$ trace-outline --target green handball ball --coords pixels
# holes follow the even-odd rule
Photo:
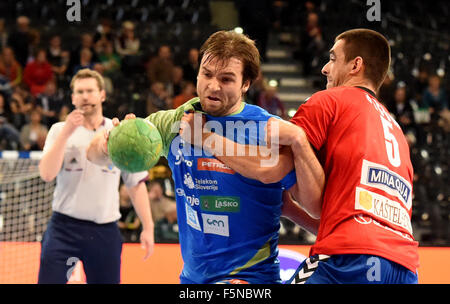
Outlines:
[[[109,155],[114,165],[120,169],[131,173],[149,170],[152,167],[158,162],[162,149],[162,138],[157,128],[150,122],[141,118],[123,120],[119,125],[111,130],[107,144]]]

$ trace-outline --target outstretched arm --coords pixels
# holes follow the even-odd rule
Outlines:
[[[135,210],[143,226],[143,229],[140,236],[141,246],[146,250],[146,254],[144,258],[145,260],[152,254],[154,247],[154,225],[151,213],[150,204],[149,200],[146,186],[144,182],[140,182],[134,187],[127,188],[129,194]]]

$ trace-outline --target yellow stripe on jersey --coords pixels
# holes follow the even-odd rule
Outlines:
[[[245,265],[238,267],[231,272],[230,271],[230,275],[234,275],[247,268],[249,268],[258,263],[270,257],[271,252],[270,247],[270,238],[256,253]]]

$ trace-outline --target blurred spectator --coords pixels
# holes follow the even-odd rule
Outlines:
[[[140,42],[139,38],[135,34],[135,26],[133,22],[129,21],[125,21],[122,25],[121,33],[115,40],[115,46],[116,52],[120,55],[122,59],[122,63],[121,67],[123,74],[129,75],[141,70],[140,46]]]
[[[444,132],[449,133],[450,133],[450,111],[447,109],[443,109],[440,114],[440,118],[438,122],[438,124],[442,129]]]
[[[440,77],[436,75],[429,76],[428,87],[423,91],[422,102],[422,107],[429,109],[431,113],[438,112],[444,109],[448,109],[448,102],[447,95],[444,88],[441,85],[441,81]]]
[[[161,184],[157,181],[150,181],[148,185],[148,193],[151,206],[151,210],[154,223],[156,224],[161,221],[165,219],[170,223],[175,223],[177,220],[176,208],[176,204],[174,200],[168,198],[163,195],[163,188]]]
[[[10,110],[8,105],[3,94],[0,94],[0,117],[3,118],[3,121],[9,121],[10,114]]]
[[[58,92],[56,84],[54,81],[49,81],[46,86],[44,91],[36,97],[36,108],[42,116],[42,122],[49,128],[55,123],[59,121],[59,113],[64,101],[62,94]]]
[[[166,45],[161,45],[158,51],[158,55],[152,58],[149,63],[147,69],[147,73],[150,84],[157,82],[161,82],[166,87],[172,79],[172,72],[174,65],[172,58],[172,54],[170,46]]]
[[[20,135],[21,144],[24,150],[42,150],[43,148],[48,131],[47,127],[41,123],[41,113],[37,110],[32,110],[30,117],[30,122],[22,127]]]
[[[4,90],[11,94],[14,87],[21,83],[22,79],[22,68],[18,62],[16,61],[13,49],[9,47],[5,47],[2,52],[0,58],[0,75],[3,79],[4,83],[2,92]]]
[[[428,85],[429,74],[426,68],[420,68],[418,76],[414,80],[412,85],[413,97],[415,100],[420,101],[422,100],[422,96],[424,92]]]
[[[114,42],[114,33],[113,33],[111,21],[107,19],[103,19],[97,27],[93,38],[95,51],[98,55],[104,51],[104,47],[108,44],[113,44]]]
[[[90,49],[86,48],[85,48],[81,50],[80,55],[80,63],[74,66],[74,68],[72,74],[75,75],[79,70],[87,68],[93,70],[96,63],[92,60],[93,56],[93,54]]]
[[[14,100],[18,103],[19,111],[24,115],[25,115],[27,121],[29,121],[29,116],[35,105],[35,99],[31,94],[29,90],[24,86],[26,85],[22,85],[20,86],[16,86],[11,97],[10,102]]]
[[[122,183],[119,190],[120,211],[121,217],[118,221],[118,225],[122,235],[124,242],[138,242],[141,229],[141,223],[135,211],[130,197],[127,190]]]
[[[304,76],[308,76],[314,73],[319,73],[321,68],[322,59],[326,50],[325,47],[326,46],[322,36],[322,30],[319,24],[319,18],[318,14],[314,12],[310,12],[307,16],[306,25],[302,31],[300,37],[300,47],[294,54],[295,58],[302,60],[303,64],[303,72]]]
[[[413,108],[410,101],[407,96],[407,91],[405,86],[398,86],[394,94],[393,102],[387,105],[387,108],[392,115],[393,115],[405,134],[413,132],[413,134],[417,134]]]
[[[36,59],[37,52],[41,47],[41,34],[39,30],[33,28],[29,30],[29,46],[27,64],[32,61]]]
[[[5,20],[4,18],[0,18],[0,51],[5,47],[7,46],[8,38],[8,31],[5,26]]]
[[[173,105],[172,105],[174,109],[185,103],[187,101],[195,97],[196,95],[196,87],[195,87],[193,82],[189,81],[183,81],[182,85],[182,89],[181,93],[173,98]]]
[[[52,81],[53,73],[52,68],[49,62],[47,61],[46,52],[44,49],[39,49],[36,55],[35,60],[27,64],[24,71],[24,81],[28,86],[32,95],[36,96],[44,91],[46,85],[51,79]]]
[[[287,119],[284,105],[280,99],[277,95],[278,90],[276,86],[271,86],[266,83],[263,90],[259,96],[257,105],[265,109],[270,113],[278,116],[285,119]]]
[[[114,52],[113,44],[109,42],[107,42],[104,46],[102,53],[99,54],[99,59],[104,69],[104,74],[113,78],[116,73],[116,72],[120,70],[121,63],[121,59],[119,55]]]
[[[20,132],[9,122],[11,115],[10,111],[7,106],[4,95],[0,94],[0,150],[17,150],[20,145]]]
[[[168,93],[170,97],[176,96],[180,94],[182,89],[182,83],[184,79],[183,74],[183,69],[179,66],[174,66],[172,70],[172,76],[171,80],[166,86]]]
[[[70,59],[68,69],[71,74],[74,70],[75,66],[76,66],[80,65],[81,53],[83,49],[88,49],[91,53],[92,58],[90,59],[94,62],[98,62],[99,61],[97,55],[95,51],[93,40],[93,37],[91,33],[83,33],[80,37],[80,43],[70,54]]]
[[[188,53],[187,62],[184,63],[182,67],[183,69],[183,77],[185,80],[193,82],[195,86],[197,82],[197,77],[199,69],[200,64],[199,59],[199,50],[196,48],[191,48]]]
[[[22,97],[19,94],[15,93],[15,95],[14,93],[9,101],[10,115],[10,121],[9,121],[17,130],[21,130],[22,126],[27,122],[26,117],[23,105]]]
[[[162,82],[155,82],[151,84],[150,91],[147,97],[146,103],[147,115],[155,112],[161,110],[166,110],[172,107],[171,106],[172,102],[168,93],[164,86]]]
[[[137,55],[140,49],[140,41],[135,35],[135,26],[133,22],[129,21],[123,22],[121,32],[119,36],[115,41],[115,47],[118,54],[122,56]]]
[[[30,19],[25,16],[19,16],[16,20],[16,27],[10,34],[8,38],[8,44],[14,51],[17,60],[22,67],[26,67],[29,54],[30,30],[29,23],[30,25]]]
[[[58,85],[64,85],[63,78],[67,70],[70,60],[70,53],[67,51],[62,49],[61,42],[61,37],[58,35],[53,35],[50,39],[48,48],[47,49],[47,58],[52,67],[52,70],[54,73],[58,82]]]

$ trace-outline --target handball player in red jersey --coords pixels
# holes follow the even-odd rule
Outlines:
[[[390,48],[387,39],[377,32],[365,29],[353,29],[338,35],[330,52],[329,62],[323,67],[322,72],[327,78],[327,89],[316,93],[302,105],[289,123],[280,123],[280,144],[294,145],[298,134],[305,136],[317,152],[317,156],[324,169],[326,182],[321,204],[320,221],[316,242],[311,249],[310,256],[299,268],[290,283],[417,283],[418,253],[418,243],[414,240],[411,226],[413,169],[410,159],[409,147],[400,127],[385,108],[377,99],[376,94],[386,76],[390,63]]]

